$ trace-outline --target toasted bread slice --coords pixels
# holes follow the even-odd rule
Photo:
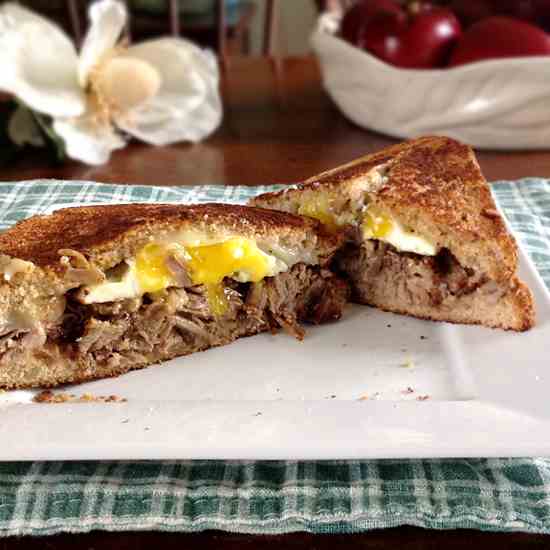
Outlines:
[[[324,268],[342,243],[342,237],[326,232],[318,221],[258,208],[212,204],[192,206],[135,204],[70,208],[24,220],[0,236],[0,388],[46,387],[116,375],[174,357],[230,342],[239,337],[282,327],[301,338],[303,333],[298,321],[321,322],[338,318],[349,294],[346,284]]]
[[[6,255],[28,261],[52,273],[63,274],[67,269],[59,262],[61,249],[74,249],[83,254],[100,269],[108,269],[128,257],[135,255],[136,251],[150,241],[173,232],[190,230],[194,233],[204,235],[204,240],[220,240],[228,235],[238,235],[286,249],[293,249],[307,256],[312,250],[321,255],[327,251],[332,251],[341,239],[324,231],[318,223],[301,217],[259,208],[222,204],[208,204],[184,206],[165,204],[125,204],[68,208],[57,210],[51,215],[31,217],[16,224],[8,231],[0,234],[0,253]]]
[[[516,276],[518,254],[516,244],[502,220],[471,148],[450,138],[440,137],[423,137],[396,145],[316,176],[293,188],[256,197],[250,204],[318,218],[331,228],[345,227],[357,248],[348,247],[345,257],[341,254],[338,262],[354,283],[356,300],[388,310],[431,319],[482,324],[487,326],[526,331],[534,322],[534,308],[531,293]],[[436,262],[430,268],[431,275],[422,279],[426,292],[420,294],[409,288],[411,279],[396,276],[394,252],[406,254],[409,262],[421,262],[423,256],[410,249],[401,250],[396,246],[373,247],[367,244],[377,239],[377,231],[365,230],[366,215],[376,218],[378,233],[385,233],[384,224],[399,228],[409,237],[420,238],[438,253],[450,254],[453,276],[457,276],[459,266],[463,273],[461,282],[467,293],[449,283],[449,274]],[[497,308],[489,305],[496,295],[502,299]],[[362,268],[352,261],[354,256],[362,258]],[[367,266],[371,281],[367,284],[365,277]],[[385,281],[384,285],[374,284],[374,278]],[[443,294],[436,289],[441,285],[445,287]],[[373,271],[373,261],[378,269]]]

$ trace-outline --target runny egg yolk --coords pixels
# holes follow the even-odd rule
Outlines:
[[[362,224],[363,233],[368,238],[380,239],[385,237],[390,234],[394,226],[393,222],[389,217],[376,212],[377,211],[367,211],[364,216]]]
[[[339,228],[333,215],[329,210],[329,206],[327,197],[320,196],[303,203],[299,206],[297,214],[307,216],[316,219],[322,223],[329,231],[334,232]]]
[[[266,257],[252,240],[236,237],[221,243],[185,248],[189,258],[187,262],[192,280],[196,284],[205,284],[211,308],[216,315],[222,315],[227,308],[227,300],[221,283],[225,277],[238,273],[246,282],[258,282],[269,274],[269,265]]]
[[[162,290],[173,284],[173,278],[172,274],[168,268],[166,261],[170,250],[167,245],[151,243],[144,246],[136,255],[136,273],[139,286],[143,293]]]
[[[153,292],[166,288],[174,283],[174,279],[167,265],[167,260],[170,254],[179,254],[183,257],[191,279],[194,284],[201,284],[205,285],[211,309],[215,315],[222,315],[227,309],[228,304],[222,283],[224,277],[233,276],[244,282],[258,282],[268,275],[270,266],[266,255],[259,249],[254,241],[241,237],[234,237],[223,242],[214,244],[188,247],[183,247],[179,245],[149,244],[139,251],[136,257],[136,271],[139,285],[143,292]]]

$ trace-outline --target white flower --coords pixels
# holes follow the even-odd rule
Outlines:
[[[119,41],[127,18],[125,7],[117,0],[101,0],[92,4],[89,14],[91,25],[79,55],[68,36],[48,20],[16,4],[8,3],[0,7],[0,88],[14,95],[30,109],[52,117],[54,130],[64,141],[68,156],[92,164],[102,164],[108,160],[112,151],[126,145],[120,130],[152,145],[165,145],[180,141],[198,142],[215,130],[221,121],[222,109],[218,87],[219,73],[214,55],[181,38],[161,38],[126,47]],[[32,118],[17,111],[9,126],[9,131],[15,143],[38,142]]]

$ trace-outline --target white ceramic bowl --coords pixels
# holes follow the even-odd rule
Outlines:
[[[450,69],[414,70],[396,68],[355,47],[336,36],[339,26],[338,16],[331,13],[321,15],[312,37],[312,46],[319,59],[325,88],[345,116],[360,126],[399,138],[406,138],[430,134],[441,134],[456,138],[479,148],[496,149],[550,149],[550,58],[534,57],[482,61]]]

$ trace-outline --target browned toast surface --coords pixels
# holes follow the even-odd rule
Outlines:
[[[372,192],[371,201],[419,232],[436,238],[442,246],[448,247],[465,260],[475,262],[476,254],[483,259],[483,268],[497,279],[507,279],[515,272],[517,264],[517,247],[497,210],[488,185],[480,170],[473,151],[469,146],[447,137],[427,136],[392,146],[311,178],[292,189],[262,195],[250,202],[255,205],[293,211],[301,193],[314,191],[335,196],[340,188],[349,193],[354,193],[354,183],[364,182],[367,173],[376,167],[383,167],[385,183]]]
[[[59,249],[75,249],[87,256],[99,255],[123,242],[129,234],[148,232],[164,228],[179,229],[204,227],[210,230],[261,237],[277,234],[292,234],[299,240],[312,232],[319,234],[322,245],[331,246],[338,242],[337,238],[324,232],[317,221],[281,212],[251,207],[211,203],[200,205],[134,204],[79,207],[61,209],[49,215],[31,217],[16,224],[10,229],[0,235],[0,253],[32,262],[41,267],[59,269]]]
[[[517,247],[497,210],[488,185],[480,170],[473,151],[470,147],[449,138],[440,137],[408,142],[410,146],[402,151],[399,157],[388,169],[388,184],[382,187],[378,194],[379,200],[396,212],[407,211],[409,219],[422,216],[432,218],[440,226],[446,226],[453,234],[453,239],[459,242],[463,240],[475,242],[480,240],[497,242],[501,253],[501,261],[505,264],[510,275],[514,272],[517,261]]]
[[[300,211],[327,220],[326,212],[345,221],[338,224],[360,223],[368,207],[398,221],[406,227],[435,244],[439,250],[448,250],[469,273],[481,275],[497,289],[496,294],[473,292],[449,301],[453,307],[442,308],[427,298],[412,302],[405,296],[391,296],[408,281],[396,282],[399,273],[389,272],[383,279],[384,269],[376,277],[366,265],[377,265],[380,270],[384,263],[357,259],[351,264],[356,265],[354,286],[364,285],[371,290],[359,292],[359,301],[387,310],[431,319],[465,323],[478,323],[488,326],[525,330],[533,326],[535,319],[533,297],[529,290],[516,276],[518,255],[515,241],[496,207],[488,184],[482,174],[472,148],[448,137],[427,136],[395,145],[308,179],[297,186],[275,193],[264,194],[250,201],[254,205],[278,209],[294,213]],[[430,283],[426,285],[437,295],[439,285]]]
[[[266,201],[272,198],[278,197],[307,189],[314,189],[321,185],[328,187],[338,187],[343,183],[355,179],[363,177],[367,172],[376,167],[387,163],[394,160],[401,154],[413,148],[427,146],[432,148],[434,141],[442,139],[446,140],[449,138],[444,138],[428,136],[411,140],[393,145],[376,152],[365,155],[347,163],[331,169],[309,178],[295,187],[291,189],[262,194],[261,198]]]
[[[240,337],[282,328],[299,338],[303,337],[302,321],[323,322],[337,319],[348,301],[349,285],[325,268],[343,241],[342,236],[328,233],[318,221],[290,214],[250,207],[214,204],[194,205],[131,204],[69,208],[22,221],[0,236],[0,388],[21,388],[84,381],[116,375],[175,357],[229,343]],[[159,291],[131,294],[125,297],[87,302],[80,299],[78,289],[106,280],[105,270],[135,256],[145,244],[153,242],[180,242],[189,247],[226,240],[235,236],[249,238],[274,256],[281,255],[287,269],[247,284],[226,277],[215,285],[194,283],[184,265],[178,261],[169,285]]]

